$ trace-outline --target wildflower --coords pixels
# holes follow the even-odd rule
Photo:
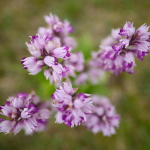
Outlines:
[[[88,74],[85,72],[83,72],[79,74],[76,79],[75,82],[76,85],[86,84],[88,79]]]
[[[73,64],[71,65],[75,67],[75,71],[80,72],[84,70],[84,61],[85,63],[84,57],[82,52],[75,52],[77,53],[73,53],[70,58],[69,57],[66,61],[71,64]]]
[[[86,127],[92,131],[95,134],[99,132],[102,132],[104,136],[111,136],[111,135],[116,133],[115,128],[116,126],[118,129],[119,125],[119,121],[120,117],[119,116],[115,111],[115,110],[114,106],[110,103],[108,98],[107,97],[99,96],[95,95],[94,97],[93,95],[93,104],[94,106],[93,113],[88,115],[87,117],[87,121],[84,123]]]
[[[69,51],[73,50],[76,46],[76,42],[74,38],[73,38],[68,35],[74,31],[74,29],[73,28],[67,20],[61,21],[57,15],[53,15],[51,12],[49,16],[47,15],[44,17],[46,22],[47,22],[48,26],[48,28],[40,27],[38,31],[38,33],[42,35],[44,37],[48,37],[46,36],[50,37],[52,36],[53,38],[58,37],[61,42],[61,46],[69,46]]]
[[[61,88],[60,89],[56,89],[54,94],[52,94],[53,102],[53,106],[54,106],[58,109],[58,113],[56,115],[56,123],[64,123],[69,126],[74,127],[74,125],[78,126],[82,122],[86,121],[86,118],[88,114],[92,113],[93,106],[92,105],[92,99],[89,94],[86,94],[80,93],[76,95],[77,90],[76,88],[72,88],[72,85],[68,83],[64,83],[64,85],[59,87]]]
[[[78,60],[77,63],[75,63],[76,68],[79,68],[81,72],[78,75],[75,81],[76,86],[77,85],[86,84],[88,80],[93,84],[97,84],[99,80],[100,79],[105,75],[103,70],[100,68],[99,67],[97,64],[97,52],[93,52],[91,53],[92,57],[90,60],[89,60],[87,65],[81,60],[84,60],[84,58],[82,59],[78,56],[76,59]],[[83,67],[78,67],[78,65],[81,61],[81,66]]]
[[[138,57],[141,60],[143,60],[143,57],[149,53],[150,45],[149,38],[150,32],[148,32],[149,27],[145,24],[140,27],[135,31],[135,28],[133,27],[133,23],[131,24],[130,22],[126,22],[122,29],[118,30],[119,29],[113,30],[112,29],[112,34],[108,38],[104,40],[100,46],[100,50],[98,55],[97,53],[97,64],[98,66],[106,71],[110,71],[115,74],[117,75],[121,72],[135,73],[134,72],[134,67],[136,66],[134,57]]]
[[[70,69],[59,62],[59,59],[63,60],[71,56],[68,50],[70,48],[66,47],[68,46],[60,47],[60,42],[58,38],[53,38],[53,40],[47,37],[45,38],[40,35],[35,35],[37,36],[32,36],[31,39],[30,43],[27,43],[28,49],[32,56],[32,57],[23,58],[21,61],[22,64],[24,69],[28,69],[31,75],[35,75],[41,71],[44,66],[47,66],[46,70],[44,72],[46,79],[50,79],[50,82],[53,83],[53,81],[61,81],[62,77],[64,77],[66,76],[66,72]]]
[[[88,73],[91,83],[95,85],[98,84],[99,79],[100,79],[105,75],[103,70],[98,68],[90,68],[88,71]]]
[[[80,72],[84,71],[84,64],[85,66],[84,61],[84,57],[82,53],[80,52],[75,52],[77,53],[73,53],[70,58],[66,59],[64,62],[64,63],[68,68],[69,66],[69,71],[66,73],[68,73],[68,77],[69,76],[75,77],[76,76],[76,72]]]
[[[41,131],[45,129],[47,122],[50,116],[50,112],[46,103],[41,103],[39,97],[34,95],[36,94],[34,93],[27,95],[25,92],[24,94],[20,93],[19,92],[18,97],[11,97],[7,100],[6,104],[1,106],[0,109],[0,113],[10,119],[8,120],[1,120],[0,127],[0,132],[9,133],[14,132],[12,133],[17,134],[21,129],[25,129],[25,130],[27,134],[31,134],[35,131]]]

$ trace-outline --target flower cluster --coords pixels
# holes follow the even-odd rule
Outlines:
[[[57,15],[53,15],[51,12],[48,17],[47,14],[44,18],[48,25],[48,28],[42,27],[39,28],[38,33],[40,33],[42,36],[47,37],[51,37],[51,36],[55,38],[55,37],[59,38],[59,39],[61,42],[61,46],[69,46],[69,50],[71,51],[72,50],[76,47],[76,43],[74,39],[75,38],[73,38],[68,35],[74,31],[74,29],[73,28],[67,20],[63,21],[61,21]]]
[[[73,72],[73,68],[70,64],[70,68],[65,66],[64,63],[66,59],[70,57],[70,51],[71,51],[76,47],[76,43],[74,39],[68,35],[73,32],[73,28],[67,20],[63,21],[59,20],[58,16],[51,14],[49,16],[45,16],[45,20],[48,24],[48,28],[42,27],[39,28],[38,33],[36,36],[32,36],[30,42],[31,43],[26,43],[29,51],[30,52],[32,56],[31,57],[23,58],[21,62],[22,62],[23,66],[24,69],[28,69],[31,75],[35,75],[41,71],[44,66],[48,66],[47,67],[44,72],[46,79],[49,79],[51,84],[54,82],[59,82],[65,77],[67,72]]]
[[[82,53],[83,52],[74,52],[76,53],[71,53],[73,54],[69,57],[71,58],[69,58],[64,61],[65,65],[66,66],[70,68],[68,72],[69,76],[76,77],[76,73],[79,72],[80,72],[84,71],[84,67],[85,69],[84,64],[85,66],[84,61],[84,57]]]
[[[95,52],[92,52],[92,58],[88,63],[88,65],[90,69],[89,68],[88,73],[91,83],[94,84],[98,84],[98,81],[103,79],[105,77],[105,73],[104,70],[103,70],[95,65],[95,62],[94,62],[96,54]]]
[[[133,73],[136,65],[134,58],[136,57],[143,61],[143,57],[149,53],[150,45],[150,32],[148,32],[149,28],[146,24],[143,25],[135,31],[132,23],[128,22],[120,29],[112,29],[111,35],[102,41],[98,52],[92,52],[90,61],[85,61],[82,52],[71,53],[76,46],[75,40],[69,34],[73,32],[73,28],[67,20],[63,21],[58,18],[59,17],[50,13],[50,15],[44,17],[49,27],[40,27],[37,34],[31,37],[30,43],[26,43],[28,50],[32,56],[24,58],[21,61],[23,68],[28,70],[31,75],[37,75],[44,67],[44,75],[51,85],[54,81],[56,85],[61,85],[59,89],[56,89],[52,96],[53,100],[52,102],[53,110],[56,111],[56,123],[63,123],[71,127],[78,126],[83,122],[86,127],[94,133],[103,132],[103,135],[110,136],[116,132],[114,127],[119,127],[120,116],[115,111],[114,106],[110,103],[108,98],[104,97],[96,96],[91,97],[91,94],[77,93],[78,88],[72,88],[71,79],[70,77],[75,77],[75,85],[85,84],[88,80],[93,84],[97,84],[99,79],[103,77],[105,71],[109,71],[117,75],[121,72]],[[0,106],[0,114],[6,116],[8,120],[0,119],[0,132],[8,133],[12,132],[16,135],[23,128],[27,134],[32,134],[33,132],[46,130],[45,129],[52,112],[49,108],[50,105],[46,102],[41,102],[38,96],[33,93],[28,95],[26,94],[19,93],[17,97],[9,97],[5,105]],[[61,82],[65,77],[65,83]]]
[[[117,75],[121,72],[135,73],[134,72],[134,67],[136,66],[134,58],[134,56],[138,57],[141,60],[143,60],[143,57],[147,54],[149,53],[150,45],[150,39],[149,41],[150,32],[148,32],[149,26],[147,28],[147,25],[145,24],[140,27],[135,31],[135,28],[133,27],[133,23],[131,24],[130,22],[126,22],[122,29],[113,29],[112,32],[111,36],[110,36],[103,41],[102,42],[100,46],[100,50],[97,54],[97,58],[95,60],[95,64],[106,71],[110,71],[115,74]]]
[[[76,95],[77,89],[78,88],[72,88],[72,85],[70,84],[64,83],[64,85],[59,87],[61,88],[60,89],[56,89],[54,94],[52,94],[52,98],[54,99],[52,103],[53,103],[53,107],[54,105],[58,110],[57,114],[56,115],[56,123],[64,123],[69,126],[74,127],[74,125],[79,126],[81,122],[85,122],[88,115],[88,114],[92,113],[93,106],[92,103],[93,102],[92,99],[89,94],[86,94],[80,93]]]
[[[94,95],[93,98],[93,104],[94,106],[93,113],[88,115],[87,117],[87,121],[85,123],[86,127],[92,131],[95,134],[99,132],[102,132],[104,136],[111,136],[109,135],[115,134],[115,127],[119,127],[119,121],[120,117],[119,116],[115,111],[115,110],[114,106],[110,103],[108,98],[101,96]]]
[[[4,120],[1,118],[0,128],[0,132],[9,133],[14,132],[12,133],[17,134],[21,129],[25,129],[26,134],[31,134],[36,131],[41,131],[45,130],[47,123],[51,113],[49,109],[48,108],[49,106],[47,102],[45,102],[41,103],[39,97],[34,95],[36,94],[33,92],[34,93],[27,95],[25,92],[24,94],[20,93],[19,92],[18,97],[9,97],[5,105],[0,106],[0,114],[1,114],[7,117],[9,120],[2,121]]]
[[[61,47],[60,40],[57,38],[50,38],[46,37],[46,38],[40,35],[35,35],[37,36],[32,36],[31,39],[30,43],[27,43],[28,49],[32,56],[32,57],[23,58],[21,62],[23,64],[23,68],[28,70],[29,71],[31,75],[35,75],[41,71],[42,69],[42,67],[46,66],[46,68],[44,72],[45,77],[50,80],[50,83],[53,83],[53,81],[57,82],[62,80],[62,78],[66,76],[66,72],[70,69],[61,63],[63,61],[59,62],[59,59],[63,60],[69,57],[70,57],[69,48],[70,47],[65,46]]]
[[[77,56],[76,61],[75,65],[76,63],[77,65],[76,69],[77,71],[77,67],[82,69],[79,70],[78,68],[79,72],[80,72],[76,79],[75,80],[75,84],[77,85],[86,84],[88,80],[93,84],[98,84],[99,79],[102,79],[104,75],[104,71],[98,67],[97,66],[95,62],[95,57],[97,60],[97,54],[96,52],[92,52],[91,54],[92,58],[88,61],[87,65],[85,64],[83,54],[82,57]],[[80,67],[78,67],[79,65],[80,63]]]

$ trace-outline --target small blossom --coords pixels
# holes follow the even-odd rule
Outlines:
[[[121,72],[135,73],[134,72],[134,67],[136,66],[134,58],[135,56],[139,58],[141,60],[143,60],[143,57],[149,53],[150,45],[149,39],[150,33],[149,31],[148,33],[149,26],[148,28],[146,24],[143,25],[135,31],[135,28],[133,27],[133,23],[127,22],[119,32],[117,28],[116,33],[118,32],[118,38],[114,33],[110,36],[109,37],[109,41],[106,39],[100,46],[101,49],[97,55],[97,61],[96,59],[97,66],[98,66],[106,71],[110,71],[115,74],[117,75]]]
[[[104,75],[104,71],[101,69],[97,68],[93,68],[92,70],[92,68],[88,70],[89,77],[92,84],[97,84],[100,78],[101,79]]]
[[[88,79],[88,74],[85,72],[83,72],[79,74],[75,81],[76,86],[77,85],[86,84]]]
[[[39,33],[44,37],[51,37],[55,38],[55,37],[59,38],[59,39],[61,42],[61,46],[69,46],[69,51],[71,51],[76,47],[76,43],[75,39],[69,36],[69,34],[73,32],[74,30],[73,28],[67,20],[61,21],[57,15],[53,15],[51,12],[49,16],[47,15],[44,17],[46,22],[48,23],[48,28],[40,27],[38,31],[38,33]]]
[[[94,96],[93,97],[93,104],[94,106],[93,113],[88,115],[87,117],[87,121],[84,123],[88,129],[92,131],[95,134],[99,132],[102,132],[104,136],[111,136],[111,135],[116,133],[115,128],[116,126],[118,129],[119,125],[120,116],[115,112],[115,110],[114,106],[110,103],[108,98],[102,96],[98,96],[96,95]]]
[[[104,71],[102,69],[101,70],[97,64],[97,54],[99,53],[95,52],[93,52],[91,53],[92,57],[88,62],[89,63],[85,64],[83,55],[81,54],[83,53],[75,53],[72,57],[67,60],[70,63],[75,67],[75,71],[79,72],[79,73],[75,80],[75,84],[77,85],[86,84],[88,80],[89,81],[93,84],[98,84],[99,79],[101,79],[103,75],[104,77]]]
[[[68,63],[75,67],[75,71],[80,72],[84,70],[84,61],[85,63],[84,57],[82,52],[75,52],[77,53],[73,53],[70,58],[67,59],[66,63]]]
[[[53,106],[54,106],[58,109],[58,113],[56,115],[56,123],[64,123],[69,126],[74,127],[74,125],[78,126],[82,122],[86,121],[86,118],[88,114],[92,113],[93,106],[92,105],[92,98],[87,94],[80,93],[76,95],[76,93],[77,89],[75,88],[73,89],[71,84],[66,83],[65,82],[63,86],[60,86],[60,89],[56,89],[54,94],[52,94],[53,102]]]
[[[31,53],[32,57],[23,58],[21,61],[22,64],[24,69],[28,69],[31,75],[35,75],[41,71],[44,66],[48,66],[47,67],[46,71],[44,71],[44,76],[45,74],[46,79],[50,79],[50,83],[52,83],[57,80],[61,81],[62,77],[64,77],[66,76],[66,72],[70,69],[69,68],[60,63],[58,59],[62,59],[63,60],[69,57],[70,57],[69,48],[70,47],[64,46],[65,47],[60,47],[60,42],[58,38],[53,38],[53,40],[47,37],[46,38],[41,36],[42,35],[37,35],[32,37],[31,36],[31,40],[29,44],[27,43],[28,48],[30,53]]]
[[[12,132],[15,134],[17,134],[21,129],[25,129],[26,130],[28,134],[32,134],[35,131],[41,131],[41,125],[43,125],[43,129],[45,128],[49,118],[50,116],[50,111],[47,107],[49,106],[42,103],[41,103],[38,96],[34,96],[36,95],[33,93],[27,96],[26,92],[25,94],[20,93],[19,92],[18,97],[10,97],[7,101],[5,105],[0,107],[0,114],[1,114],[9,118],[11,120],[7,120],[3,121],[1,118],[0,128],[0,132],[8,133]],[[44,126],[45,124],[45,127]]]

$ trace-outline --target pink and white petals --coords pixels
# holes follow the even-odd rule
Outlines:
[[[118,29],[114,32],[113,31],[111,36],[109,36],[110,41],[106,40],[100,46],[101,50],[100,50],[98,55],[97,56],[97,64],[98,66],[106,71],[109,71],[117,75],[122,72],[134,73],[134,67],[136,66],[135,62],[134,57],[138,57],[141,60],[143,60],[143,57],[149,53],[150,46],[149,37],[150,36],[150,32],[148,32],[149,28],[146,24],[143,25],[135,31],[135,28],[133,27],[133,23],[127,22],[119,32]],[[119,36],[117,38],[117,35],[116,37],[117,31]]]
[[[52,95],[53,100],[54,98],[53,104],[58,110],[57,114],[56,115],[56,123],[64,123],[69,126],[72,127],[80,125],[80,123],[86,121],[86,116],[91,113],[92,113],[93,108],[92,101],[93,103],[91,96],[87,94],[79,93],[80,94],[76,95],[77,88],[73,89],[71,84],[66,83],[65,82],[63,86],[60,86],[60,89],[56,89],[55,93],[53,94]]]
[[[39,99],[39,97],[35,96],[35,93],[29,94],[28,97],[26,93],[24,94],[20,93],[19,92],[18,97],[11,97],[11,99],[9,98],[5,105],[0,107],[1,114],[8,117],[11,120],[7,120],[3,121],[3,119],[0,119],[1,123],[0,124],[0,132],[9,133],[14,132],[12,133],[17,134],[21,129],[25,129],[29,133],[31,134],[36,131],[41,130],[41,124],[44,130],[44,125],[46,128],[46,125],[51,114],[50,110],[47,108],[50,106],[45,103],[41,103]]]
[[[41,71],[44,66],[48,66],[47,67],[46,71],[44,71],[44,75],[46,76],[46,79],[50,78],[50,83],[63,80],[61,79],[65,77],[66,77],[66,72],[70,71],[69,70],[69,67],[67,67],[63,64],[63,60],[70,57],[69,47],[67,46],[65,46],[61,47],[60,39],[56,37],[55,38],[51,38],[39,35],[38,35],[30,37],[32,38],[29,44],[26,45],[30,47],[32,44],[32,48],[36,46],[36,51],[30,51],[32,55],[31,57],[23,58],[21,61],[22,65],[23,63],[23,68],[28,70],[29,71],[31,75],[35,75]],[[50,71],[48,74],[48,70],[50,69]]]
[[[108,98],[107,97],[94,95],[93,98],[93,106],[94,104],[93,114],[89,114],[87,117],[87,121],[84,123],[86,127],[90,130],[95,134],[99,132],[102,132],[104,136],[110,136],[116,133],[115,128],[116,126],[118,129],[119,125],[120,119],[119,115],[115,112],[115,110],[114,106],[110,103]]]

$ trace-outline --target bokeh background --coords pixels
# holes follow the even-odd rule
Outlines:
[[[73,35],[76,39],[78,43],[78,49],[83,51],[86,59],[90,58],[90,50],[98,50],[100,42],[105,37],[110,34],[112,28],[122,27],[126,21],[134,22],[136,28],[145,23],[150,24],[150,0],[62,0],[64,1],[56,0],[1,0],[0,3],[0,105],[4,104],[8,96],[15,95],[19,92],[30,92],[33,88],[39,96],[44,100],[50,97],[54,90],[54,87],[48,83],[42,73],[40,73],[36,76],[29,76],[27,70],[23,70],[20,60],[24,57],[29,56],[25,42],[29,40],[29,35],[35,35],[39,26],[46,26],[43,16],[47,15],[51,12],[58,15],[62,19],[68,19],[74,27],[75,31]],[[23,131],[15,136],[12,134],[5,135],[0,132],[0,150],[150,150],[150,55],[147,55],[142,62],[136,59],[135,74],[131,75],[125,73],[118,76],[117,77],[107,72],[108,79],[95,86],[88,85],[86,86],[82,85],[79,90],[88,93],[94,93],[108,96],[116,107],[117,112],[121,115],[121,120],[120,127],[117,131],[116,135],[109,137],[105,137],[100,133],[94,135],[83,126],[76,127],[72,129],[62,124],[54,124],[54,118],[50,119],[47,131],[40,133],[36,133],[31,136],[25,136]]]

